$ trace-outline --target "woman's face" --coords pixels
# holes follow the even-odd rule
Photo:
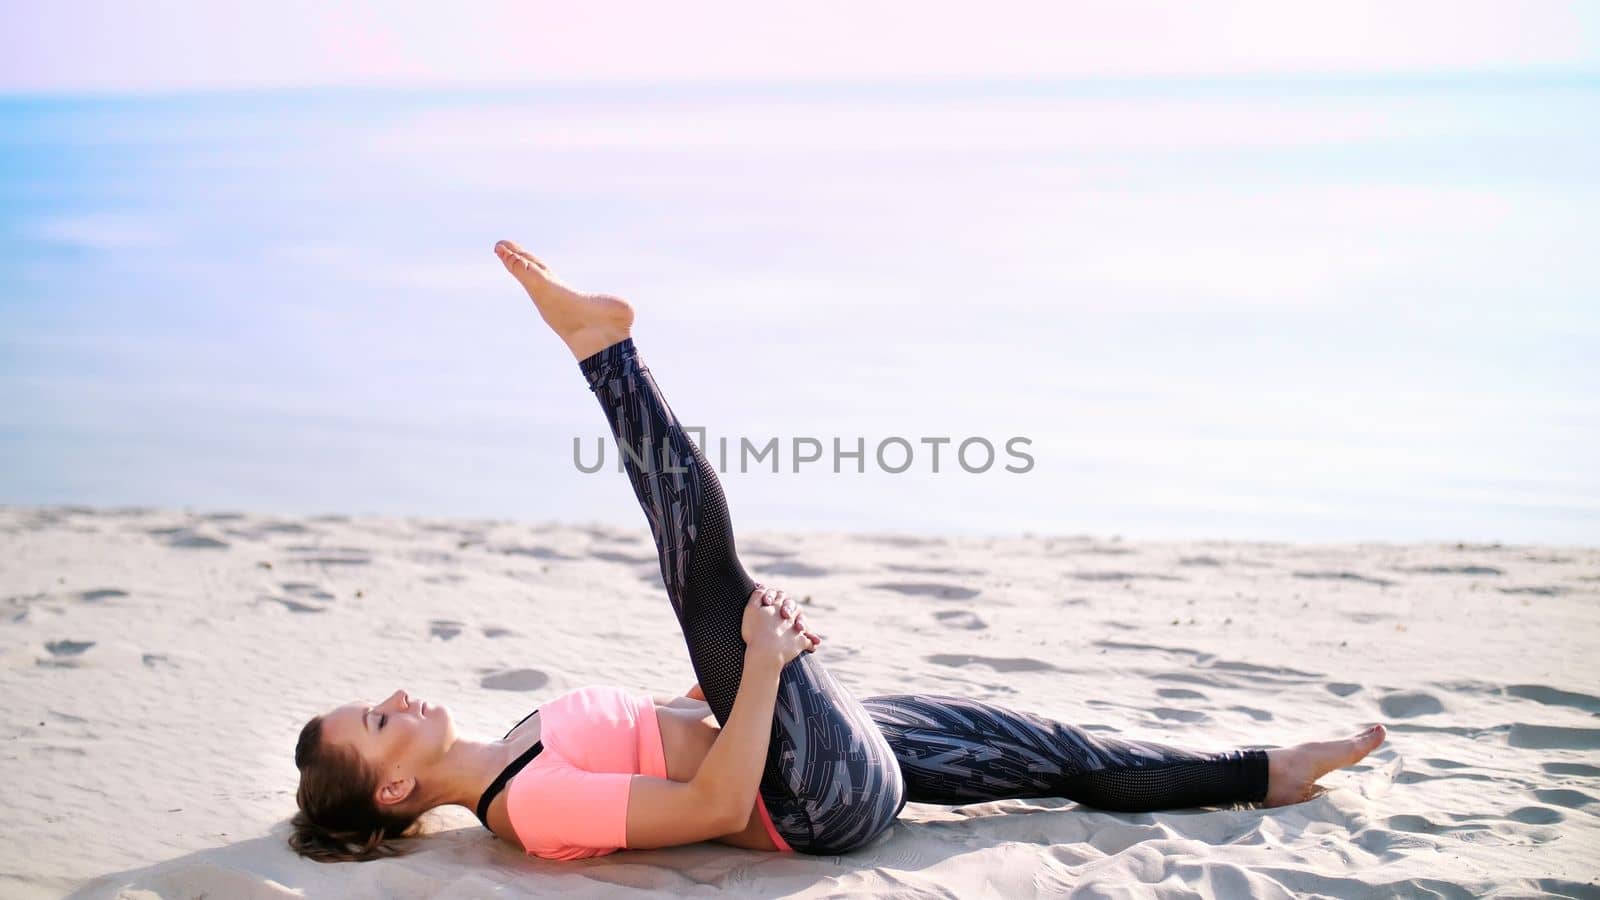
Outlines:
[[[447,706],[437,706],[398,690],[377,704],[358,701],[338,707],[323,716],[324,740],[354,748],[379,776],[379,803],[399,802],[409,795],[416,779],[427,774],[441,760],[456,738],[453,719]]]

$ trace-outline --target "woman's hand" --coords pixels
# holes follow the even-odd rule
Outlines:
[[[797,605],[782,591],[758,586],[750,598],[744,613],[741,632],[747,648],[747,657],[768,658],[783,666],[800,654],[814,649],[816,643],[806,630]]]
[[[801,631],[811,641],[813,646],[804,652],[814,652],[816,647],[820,645],[823,639],[820,635],[810,630],[805,620],[804,615],[788,596],[783,590],[779,589],[771,593],[764,593],[768,590],[761,583],[756,583],[756,592],[764,595],[764,605],[782,605],[785,601],[794,606],[794,622],[797,630]]]

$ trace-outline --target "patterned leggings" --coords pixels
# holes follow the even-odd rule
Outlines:
[[[1056,795],[1102,809],[1132,811],[1262,801],[1266,792],[1266,754],[1260,749],[1201,755],[1161,745],[1092,735],[1072,726],[969,699],[923,695],[895,695],[856,700],[812,654],[802,654],[782,670],[760,793],[778,831],[795,851],[817,854],[843,853],[861,847],[886,830],[907,801],[953,804]],[[658,547],[662,576],[707,702],[719,722],[726,723],[738,689],[744,654],[741,626],[744,609],[755,584],[738,560],[724,493],[714,470],[685,433],[629,337],[581,361],[579,367],[607,416],[629,477]]]

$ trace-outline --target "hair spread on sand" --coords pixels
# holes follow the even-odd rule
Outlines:
[[[391,842],[415,836],[418,815],[398,815],[381,811],[374,799],[378,777],[352,747],[329,744],[323,740],[321,715],[304,725],[296,746],[295,762],[301,776],[296,799],[299,810],[292,819],[293,830],[288,843],[299,855],[321,862],[362,861],[407,854],[411,848]]]

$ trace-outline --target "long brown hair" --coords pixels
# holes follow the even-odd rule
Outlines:
[[[293,816],[289,844],[299,855],[321,862],[361,861],[405,855],[414,848],[393,842],[416,837],[419,814],[399,814],[381,809],[374,800],[379,777],[352,747],[327,743],[323,739],[323,716],[313,717],[302,729],[295,751],[295,763],[301,774],[296,798],[299,811]]]

